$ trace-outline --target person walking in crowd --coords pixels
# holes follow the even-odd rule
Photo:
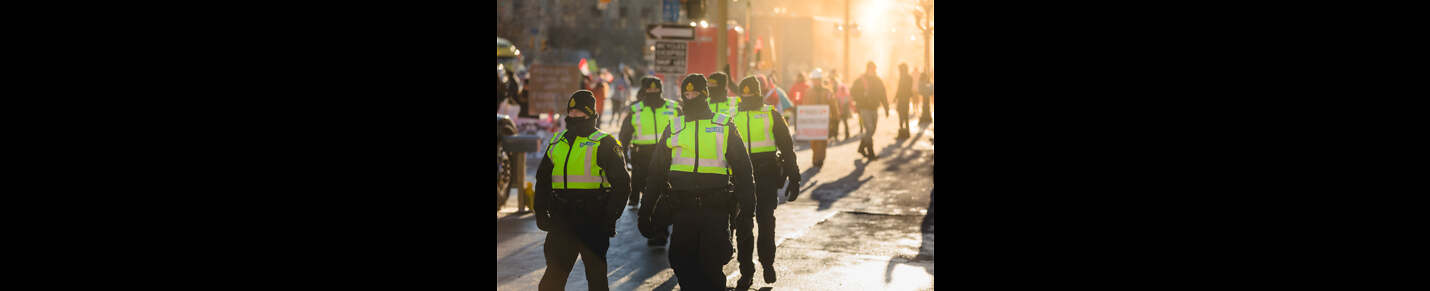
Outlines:
[[[902,63],[898,66],[900,74],[895,99],[895,106],[899,116],[899,130],[896,139],[905,139],[910,137],[909,120],[910,102],[912,97],[915,93],[913,90],[913,78],[909,73],[907,64]]]
[[[829,109],[827,128],[834,128],[838,119],[838,105],[836,100],[834,99],[832,91],[825,87],[823,77],[823,73],[821,69],[815,68],[810,75],[810,83],[814,85],[809,91],[809,96],[805,101],[805,105],[826,105]],[[810,140],[812,152],[813,167],[818,168],[822,167],[826,152],[828,140]]]
[[[591,290],[607,290],[607,252],[611,238],[615,235],[615,225],[622,213],[622,204],[626,199],[630,189],[630,182],[620,144],[608,134],[597,129],[595,123],[598,112],[593,108],[595,101],[591,91],[581,90],[574,93],[568,102],[566,128],[553,137],[539,166],[536,177],[534,206],[538,228],[548,232],[543,245],[547,269],[539,283],[539,290],[564,290],[567,278],[579,256],[585,267],[587,282]]]
[[[737,107],[741,100],[741,97],[732,97],[728,96],[727,83],[728,75],[723,72],[716,72],[710,75],[708,88],[710,93],[710,98],[709,102],[711,111],[718,113],[725,113],[732,116],[737,112]]]
[[[920,73],[919,88],[921,95],[923,95],[923,109],[919,121],[922,124],[927,124],[932,121],[931,112],[932,108],[931,105],[934,94],[933,89],[933,83],[931,78],[931,74],[927,71]]]
[[[607,88],[605,80],[599,75],[598,75],[593,78],[594,79],[592,91],[595,98],[595,105],[594,109],[599,113],[604,111],[605,101],[607,98]],[[601,118],[601,114],[598,114],[596,122],[598,126],[603,123]]]
[[[847,140],[850,135],[850,129],[848,123],[850,112],[851,103],[849,100],[849,91],[847,86],[843,84],[837,70],[831,70],[829,81],[834,94],[837,106],[834,110],[838,110],[838,121],[843,124],[844,139]],[[837,126],[831,124],[830,129],[830,140],[836,138],[841,129]]]
[[[741,139],[747,146],[754,172],[756,200],[755,211],[741,210],[736,217],[738,260],[742,277],[737,282],[737,289],[747,289],[752,283],[754,268],[753,259],[754,243],[753,224],[757,217],[759,224],[759,257],[762,265],[765,283],[773,283],[777,280],[773,266],[775,255],[774,235],[775,219],[773,212],[779,203],[777,191],[788,180],[786,191],[789,202],[797,198],[801,178],[789,130],[778,110],[759,101],[763,94],[761,85],[753,75],[741,81],[738,92],[742,96],[733,125],[745,133]]]
[[[855,81],[851,89],[851,96],[854,100],[859,113],[864,132],[858,151],[868,159],[873,160],[878,159],[875,149],[873,137],[878,122],[877,110],[882,106],[885,116],[889,116],[889,106],[885,89],[882,80],[877,76],[875,63],[871,61],[867,63],[866,73]]]
[[[803,104],[803,99],[808,96],[808,90],[810,87],[803,72],[801,72],[796,74],[796,81],[791,86],[787,93],[791,94],[790,98],[795,107]]]
[[[723,266],[733,258],[734,250],[731,244],[729,210],[737,205],[742,210],[755,209],[753,172],[750,159],[741,134],[728,114],[710,112],[705,76],[691,73],[681,84],[684,113],[682,122],[673,123],[664,130],[652,162],[647,188],[651,192],[643,199],[638,218],[638,229],[649,238],[655,227],[665,220],[673,221],[668,259],[682,290],[725,290]]]
[[[652,155],[661,145],[657,145],[660,131],[673,122],[680,122],[681,110],[677,103],[668,101],[662,97],[661,79],[651,76],[647,76],[641,79],[642,90],[637,94],[639,101],[630,107],[630,111],[622,124],[620,139],[623,145],[628,145],[631,158],[632,190],[628,203],[634,210],[640,201],[643,193],[648,196],[650,192],[647,183],[647,178],[653,169],[649,168]],[[666,246],[668,236],[665,225],[659,225],[648,236],[647,245],[652,246]],[[665,185],[651,185],[657,187],[662,187]]]

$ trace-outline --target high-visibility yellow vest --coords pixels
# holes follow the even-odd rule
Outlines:
[[[726,97],[728,98],[726,102],[720,102],[708,104],[711,112],[716,113],[724,113],[730,116],[735,116],[738,111],[738,105],[741,101],[741,98],[732,96],[733,97]]]
[[[690,172],[729,175],[730,169],[725,157],[727,150],[727,140],[730,130],[725,124],[729,122],[729,116],[718,112],[713,119],[679,122],[672,124],[672,134],[665,145],[670,148],[672,157],[670,171]]]
[[[645,106],[643,101],[637,103],[631,107],[632,113],[632,124],[635,131],[631,143],[637,145],[649,145],[656,144],[659,140],[660,130],[671,124],[671,120],[680,120],[680,115],[678,111],[678,105],[673,102],[667,101],[662,107],[656,108]]]
[[[610,182],[605,179],[604,172],[596,162],[597,149],[599,148],[601,139],[609,135],[599,130],[595,131],[588,137],[576,137],[574,141],[568,141],[563,138],[566,131],[557,133],[548,147],[547,156],[553,164],[552,173],[552,189],[592,189],[611,188]]]
[[[750,153],[772,152],[778,150],[772,136],[773,123],[778,122],[783,123],[783,120],[776,121],[772,113],[775,110],[769,105],[765,105],[761,107],[753,110],[740,111],[735,115],[734,122],[735,126],[740,129],[742,139]]]

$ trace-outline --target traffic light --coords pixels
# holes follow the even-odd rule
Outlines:
[[[702,0],[682,0],[683,4],[686,9],[686,14],[688,19],[693,20],[698,20],[703,19],[704,5]]]

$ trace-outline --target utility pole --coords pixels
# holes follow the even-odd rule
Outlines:
[[[718,22],[716,39],[717,43],[717,50],[716,71],[720,71],[726,66],[727,62],[728,48],[727,49],[728,21],[727,14],[728,8],[728,0],[713,0],[719,2],[718,7],[718,11],[716,17],[716,21]]]
[[[855,76],[854,72],[850,70],[849,64],[850,50],[849,51],[850,33],[851,28],[850,25],[850,0],[845,0],[845,21],[843,27],[844,34],[843,47],[844,58],[843,65],[845,72],[841,77],[851,76]],[[848,80],[839,80],[845,83],[851,82]]]
[[[931,59],[931,39],[933,28],[930,23],[933,16],[933,0],[921,0],[921,5],[922,11],[914,15],[917,17],[922,16],[922,19],[916,19],[916,24],[923,33],[925,43],[924,60],[925,60],[923,73],[932,76]],[[921,124],[931,122],[932,120],[929,96],[924,96],[924,106],[919,121]]]
[[[925,0],[920,3],[923,9],[922,14],[922,22],[916,21],[916,24],[923,33],[923,37],[925,41],[924,61],[924,72],[928,72],[931,71],[931,37],[933,29],[930,25],[930,22],[933,17],[933,1],[929,0]]]

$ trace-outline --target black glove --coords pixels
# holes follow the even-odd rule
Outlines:
[[[651,224],[650,226],[649,217],[643,217],[638,217],[638,230],[642,236],[647,238],[651,238],[653,230]]]
[[[786,194],[788,198],[787,201],[790,202],[795,201],[798,196],[799,192],[799,179],[795,176],[791,176],[788,183],[786,187]]]
[[[551,231],[552,227],[550,222],[551,218],[545,213],[538,212],[536,215],[536,223],[538,228],[544,231]]]

